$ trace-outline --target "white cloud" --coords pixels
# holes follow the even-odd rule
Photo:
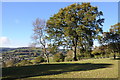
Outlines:
[[[18,40],[13,40],[7,37],[3,36],[4,37],[0,37],[0,47],[7,47],[11,48],[24,47],[28,47],[28,44],[26,43],[24,43]]]
[[[7,37],[0,37],[0,45],[10,44],[10,39]]]

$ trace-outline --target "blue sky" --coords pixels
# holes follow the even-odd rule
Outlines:
[[[0,41],[2,41],[2,45],[0,45],[0,47],[19,47],[28,46],[32,41],[31,36],[33,32],[32,29],[33,29],[32,22],[36,20],[35,19],[39,17],[40,18],[47,20],[54,14],[58,12],[60,8],[63,8],[75,2],[3,2],[2,5],[2,36],[0,37]],[[109,27],[112,25],[116,24],[118,21],[118,3],[116,2],[92,2],[91,5],[96,6],[98,6],[98,10],[103,11],[104,15],[105,21],[103,28],[104,31],[108,31]],[[97,42],[95,42],[96,44],[97,46]]]

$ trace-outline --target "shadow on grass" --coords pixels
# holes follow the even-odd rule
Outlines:
[[[80,71],[84,71],[97,69],[109,67],[113,64],[97,64],[85,63],[79,64],[81,63],[61,63],[63,64],[59,63],[61,64],[45,64],[35,65],[29,66],[15,67],[3,68],[2,71],[2,77],[5,77],[1,80],[5,80],[12,79],[10,80],[17,79],[26,78],[31,77],[47,75],[51,75],[60,74],[66,72]]]
[[[111,59],[114,60],[120,60],[120,58],[114,58],[116,59]]]

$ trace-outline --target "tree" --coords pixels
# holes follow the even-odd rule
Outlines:
[[[102,27],[101,29],[102,24],[104,21],[104,19],[100,17],[103,15],[102,11],[98,11],[98,8],[96,7],[91,6],[90,3],[86,3],[78,4],[80,3],[76,3],[74,4],[73,4],[64,8],[61,8],[58,13],[53,15],[47,22],[47,32],[49,36],[47,37],[51,38],[52,41],[56,41],[54,42],[59,46],[68,47],[66,48],[71,48],[73,52],[73,58],[76,62],[77,60],[76,53],[76,49],[78,48],[82,51],[90,52],[92,48],[93,44],[93,39],[96,39],[99,33],[102,32]]]
[[[116,54],[115,53],[120,53],[120,23],[118,23],[110,27],[109,32],[105,32],[104,31],[102,40],[104,44],[108,45],[109,49],[113,50],[110,52],[114,53],[114,59],[116,58]]]
[[[57,53],[53,56],[53,60],[56,62],[63,62],[65,57],[60,51],[59,53]]]
[[[96,56],[105,57],[109,57],[110,55],[110,48],[109,50],[108,45],[102,45],[98,47],[95,47],[92,52],[93,55]]]
[[[47,51],[52,54],[54,55],[54,54],[58,52],[57,49],[58,51],[58,46],[54,44],[50,44],[52,43],[48,44],[48,48]]]
[[[47,62],[49,63],[49,59],[46,48],[47,48],[47,44],[46,35],[45,28],[46,30],[46,24],[45,20],[43,20],[38,18],[34,21],[36,22],[33,22],[33,24],[34,30],[33,28],[34,33],[32,38],[34,39],[35,43],[42,47],[43,52],[45,57],[46,57]]]

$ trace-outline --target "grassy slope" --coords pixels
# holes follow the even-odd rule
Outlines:
[[[84,60],[73,62],[65,62],[57,63],[43,64],[31,66],[16,67],[8,68],[3,68],[3,77],[7,77],[19,79],[17,78],[117,78],[118,76],[118,60],[102,59],[87,59],[89,60]]]
[[[84,66],[82,65],[78,67],[75,68],[81,69],[81,70],[71,71],[72,72],[66,72],[61,74],[53,75],[41,76],[31,77],[34,78],[117,78],[118,76],[118,61],[116,60],[102,59],[88,59],[90,60],[86,60],[74,62],[69,62],[72,63],[84,63],[82,64],[89,63],[94,65],[85,65]],[[88,68],[86,70],[82,70],[82,69],[85,69],[83,68]],[[91,69],[88,69],[89,67]],[[111,64],[109,65],[106,64]],[[64,61],[63,63],[65,63]],[[93,64],[97,64],[95,65]]]

